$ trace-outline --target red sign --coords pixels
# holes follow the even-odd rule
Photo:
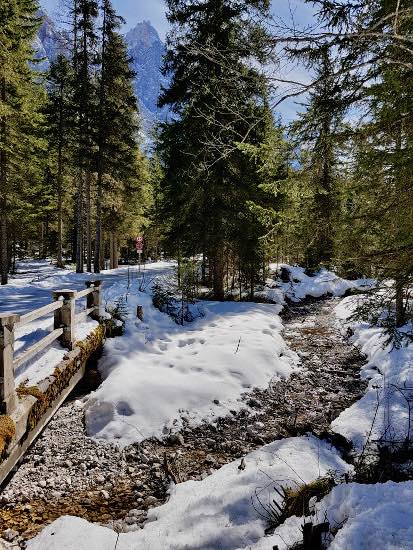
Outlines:
[[[142,236],[138,236],[136,239],[136,250],[138,254],[141,254],[143,251],[144,239]]]

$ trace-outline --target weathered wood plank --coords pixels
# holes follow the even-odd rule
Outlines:
[[[63,333],[63,328],[56,329],[22,353],[15,358],[13,364],[15,370],[17,368],[27,361],[40,352],[60,337]]]
[[[84,322],[87,318],[95,309],[95,307],[91,307],[84,310],[77,314],[75,318],[75,322],[78,323]]]
[[[19,322],[15,323],[15,328],[21,327],[37,319],[55,311],[62,307],[62,301],[56,301],[31,312],[21,316]]]
[[[84,297],[94,292],[94,288],[92,286],[91,288],[87,288],[81,291],[77,292],[76,297],[76,299],[79,299]]]

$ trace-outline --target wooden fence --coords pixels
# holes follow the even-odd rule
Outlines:
[[[72,350],[76,342],[75,335],[75,329],[76,325],[86,320],[88,316],[99,321],[101,302],[101,281],[86,281],[87,288],[79,292],[74,290],[62,290],[52,291],[53,302],[38,309],[21,316],[11,313],[0,314],[0,414],[10,415],[17,406],[17,397],[14,378],[14,371],[43,350],[57,340],[67,349]],[[14,353],[15,330],[51,313],[54,313],[54,330],[16,357]],[[76,301],[86,297],[86,309],[76,314]]]

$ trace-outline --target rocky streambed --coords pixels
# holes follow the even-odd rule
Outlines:
[[[329,423],[342,411],[358,399],[365,389],[365,383],[360,380],[359,373],[364,358],[346,341],[335,327],[332,311],[337,302],[331,299],[287,308],[283,316],[285,325],[284,337],[289,345],[301,357],[302,368],[286,381],[274,381],[265,390],[254,389],[243,396],[246,408],[237,412],[223,409],[220,403],[214,403],[225,414],[214,424],[204,423],[196,427],[187,426],[179,432],[167,436],[161,441],[153,439],[121,449],[114,445],[89,439],[85,434],[81,401],[72,398],[65,403],[26,455],[22,463],[0,496],[0,531],[3,535],[0,547],[25,547],[26,542],[48,523],[65,514],[76,515],[123,532],[142,528],[145,522],[147,510],[164,502],[171,480],[177,483],[191,479],[200,480],[222,466],[275,439],[311,432],[328,438]],[[336,444],[346,443],[335,437]]]

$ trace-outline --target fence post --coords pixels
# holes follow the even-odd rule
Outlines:
[[[15,391],[13,358],[14,348],[14,324],[19,321],[20,316],[12,313],[0,314],[0,413],[10,415],[15,408],[17,403],[17,395]]]
[[[96,320],[100,320],[101,300],[101,286],[102,280],[96,280],[94,281],[88,281],[84,284],[86,284],[87,288],[91,288],[93,285],[93,292],[87,295],[87,309],[94,307],[94,311],[91,313],[91,317]]]
[[[63,328],[63,333],[59,340],[63,346],[71,350],[73,349],[75,342],[75,300],[77,292],[73,290],[58,290],[53,292],[53,300],[56,301],[61,297],[63,297],[63,302],[62,307],[54,312],[54,329]]]

